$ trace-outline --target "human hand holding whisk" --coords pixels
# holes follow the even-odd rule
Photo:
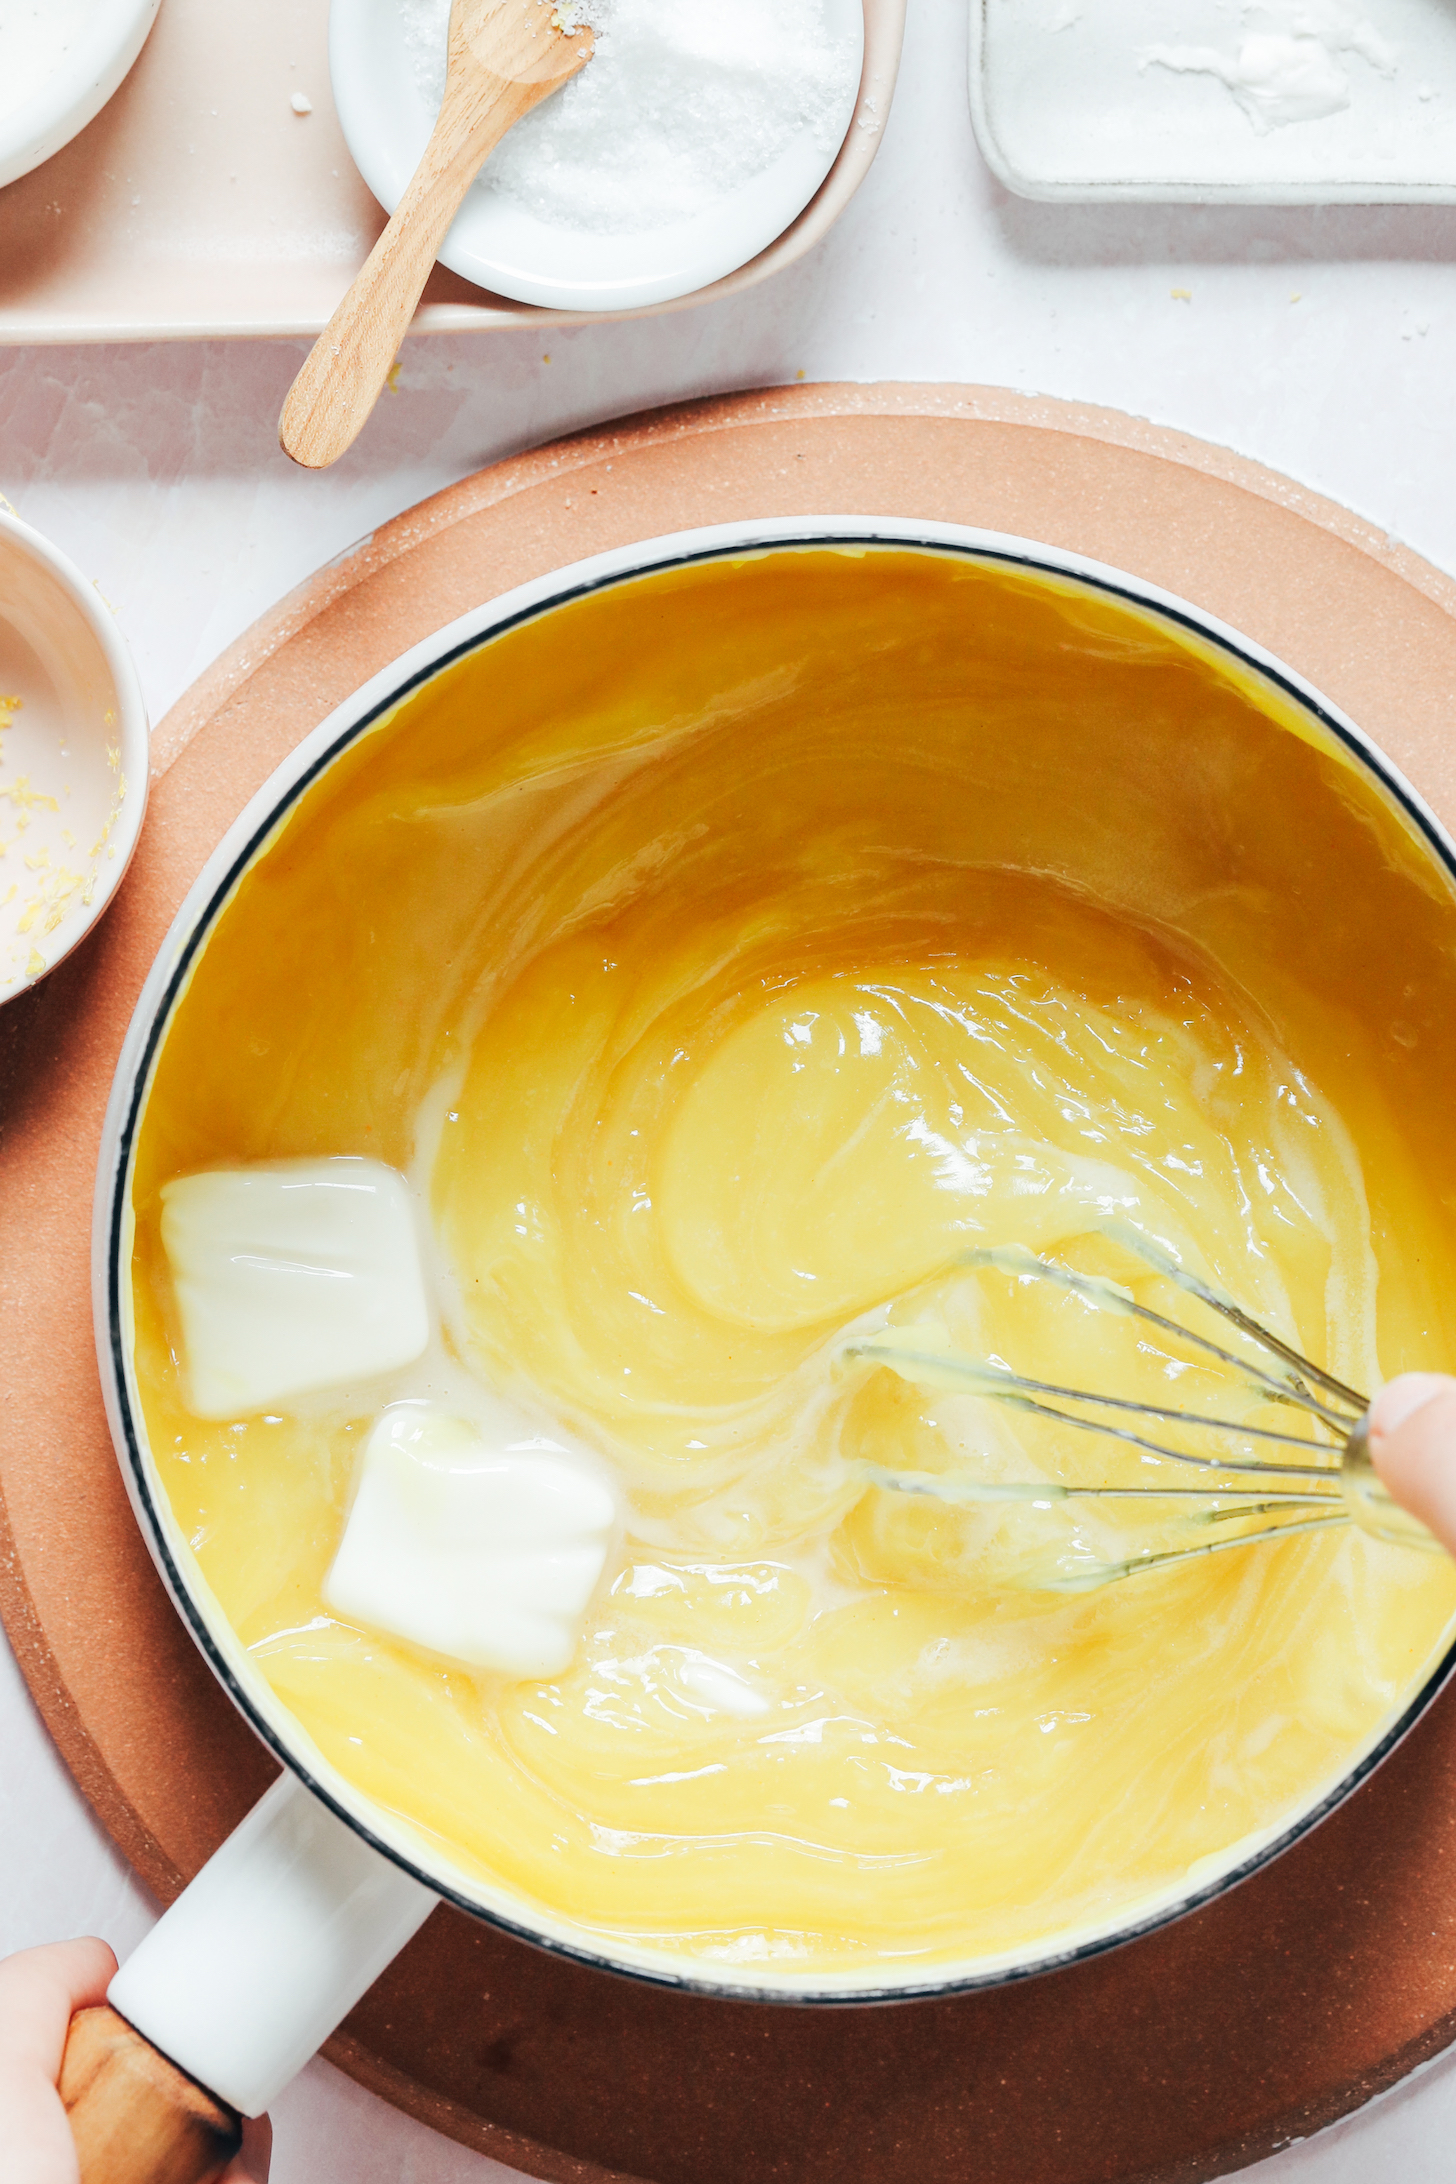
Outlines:
[[[1456,1556],[1456,1377],[1414,1371],[1399,1376],[1387,1384],[1372,1401],[1368,1434],[1370,1450],[1378,1476],[1393,1498],[1424,1523],[1449,1552]]]

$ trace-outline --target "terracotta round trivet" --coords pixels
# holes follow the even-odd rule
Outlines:
[[[283,755],[357,685],[436,628],[504,589],[602,548],[725,518],[833,512],[935,517],[1040,539],[1133,571],[1239,627],[1301,671],[1375,736],[1450,823],[1456,822],[1456,585],[1342,510],[1238,457],[1116,415],[973,388],[823,387],[772,391],[657,413],[494,466],[400,517],[257,624],[160,724],[151,811],[132,875],[100,929],[48,980],[0,1013],[0,1492],[0,1607],[36,1700],[79,1785],[145,1883],[169,1899],[263,1789],[272,1765],[220,1692],[165,1599],[128,1510],[102,1413],[90,1331],[88,1242],[93,1165],[114,1061],[135,996],[178,901],[223,829]],[[993,1993],[872,2009],[767,2007],[678,1996],[557,1960],[442,1908],[327,2049],[357,2079],[463,2142],[561,2184],[1133,2184],[1213,2178],[1349,2111],[1446,2043],[1456,2026],[1456,1693],[1450,1693],[1352,1802],[1272,1867],[1181,1924],[1095,1961]]]

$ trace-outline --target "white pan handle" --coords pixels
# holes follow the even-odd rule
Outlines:
[[[200,2085],[244,2116],[261,2115],[418,1929],[439,1899],[433,1892],[376,1852],[286,1771],[208,1862],[119,1971],[108,1990],[108,2002],[126,2021]]]

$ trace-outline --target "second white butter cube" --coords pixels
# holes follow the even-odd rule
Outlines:
[[[383,1412],[365,1446],[354,1502],[323,1595],[332,1611],[445,1657],[520,1678],[554,1676],[569,1667],[579,1641],[581,1619],[601,1576],[617,1512],[611,1492],[583,1463],[543,1438],[489,1441],[473,1426],[430,1405],[406,1401]]]

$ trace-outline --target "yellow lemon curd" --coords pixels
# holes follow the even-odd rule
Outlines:
[[[1073,582],[929,551],[776,550],[681,569],[584,597],[464,657],[374,726],[307,789],[233,891],[171,1021],[146,1103],[133,1177],[135,1369],[156,1466],[201,1578],[283,1706],[344,1776],[453,1864],[594,1940],[727,1967],[888,1981],[1052,1948],[1215,1875],[1319,1798],[1407,1704],[1448,1637],[1456,1596],[1452,1567],[1341,1528],[1168,1565],[1084,1592],[1045,1591],[1037,1574],[1218,1536],[1170,1503],[967,1509],[876,1485],[869,1467],[974,1478],[1198,1483],[1131,1450],[845,1357],[846,1341],[889,1325],[1052,1380],[1261,1418],[1231,1375],[1071,1295],[966,1264],[974,1248],[1020,1242],[1193,1321],[1198,1309],[1109,1238],[1114,1221],[1142,1227],[1354,1386],[1456,1357],[1455,915],[1449,886],[1414,826],[1313,717],[1196,636]],[[365,1153],[410,1173],[429,1206],[447,1346],[484,1382],[599,1450],[621,1484],[626,1522],[568,1674],[538,1685],[467,1672],[331,1616],[320,1596],[376,1402],[207,1425],[182,1407],[158,1218],[160,1186],[199,1167]]]

